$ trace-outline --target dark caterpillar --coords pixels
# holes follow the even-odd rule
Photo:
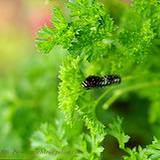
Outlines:
[[[82,84],[82,86],[86,88],[87,89],[96,88],[105,86],[110,85],[115,83],[119,83],[118,84],[122,81],[121,80],[120,76],[116,75],[109,75],[102,77],[98,76],[94,76],[95,75],[91,76],[88,76]]]

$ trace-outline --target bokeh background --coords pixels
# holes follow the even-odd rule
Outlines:
[[[32,157],[32,153],[28,154],[30,147],[30,137],[37,128],[44,122],[53,122],[56,113],[57,103],[57,96],[58,68],[64,53],[60,49],[54,50],[57,54],[42,55],[36,51],[34,42],[36,35],[36,33],[42,25],[49,24],[49,20],[51,16],[51,8],[55,5],[61,7],[63,10],[63,1],[58,2],[58,1],[51,2],[43,0],[0,0],[0,40],[0,158],[4,158],[9,156],[13,158],[13,154],[19,155],[26,154]]]

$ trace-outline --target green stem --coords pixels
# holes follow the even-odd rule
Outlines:
[[[115,91],[113,95],[113,96],[110,97],[103,106],[103,109],[106,109],[104,110],[108,109],[111,104],[123,94],[127,92],[130,92],[131,91],[140,89],[145,88],[156,86],[160,86],[160,80],[157,81],[149,82],[137,84],[138,85],[129,86],[128,88],[124,88],[123,90],[123,88]]]
[[[94,104],[94,108],[96,108],[96,107],[103,98],[106,97],[107,94],[113,91],[113,87],[108,88],[110,89],[106,88],[108,89],[96,100]],[[128,76],[123,78],[123,82],[127,82],[134,79],[138,79],[136,78],[140,76]],[[120,93],[118,93],[116,91],[115,96],[113,99],[112,97],[110,101],[109,99],[109,103],[111,103],[112,104],[115,100],[116,99],[120,96],[116,95]],[[150,77],[154,77],[154,74],[150,74]],[[142,74],[141,76],[146,77],[146,72],[143,76]],[[107,106],[104,108],[109,108]],[[148,73],[147,76],[148,78]]]
[[[115,91],[113,96],[112,96],[104,103],[103,108],[103,109],[107,110],[112,103],[121,95],[121,90],[116,90],[118,91]]]
[[[113,87],[112,87],[108,89],[95,101],[94,108],[96,108],[96,107],[103,98],[111,91],[112,91]]]
[[[113,88],[115,87],[109,87],[111,88],[107,88],[105,92],[95,101],[94,107],[96,107],[99,103],[109,92],[113,91]],[[131,78],[133,77],[129,76],[124,78],[123,79],[124,82],[130,79],[133,79]]]

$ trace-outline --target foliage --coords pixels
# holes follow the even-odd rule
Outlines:
[[[103,140],[103,136],[102,135],[98,135],[92,136],[86,133],[79,134],[82,132],[82,126],[81,124],[76,122],[75,126],[71,127],[66,125],[63,119],[64,118],[61,114],[55,122],[55,125],[43,124],[40,129],[39,131],[35,132],[33,136],[32,137],[32,146],[35,150],[35,153],[38,153],[38,159],[66,159],[64,158],[71,159],[85,159],[83,160],[92,159],[98,159],[103,149],[104,148],[99,145],[102,140]]]
[[[26,60],[24,66],[17,72],[13,74],[9,77],[5,78],[5,82],[1,77],[0,104],[0,128],[1,132],[0,141],[0,148],[5,150],[17,150],[17,152],[28,152],[30,146],[29,141],[31,135],[36,128],[43,122],[50,122],[54,121],[53,116],[56,116],[57,94],[56,90],[59,89],[56,87],[57,81],[56,75],[58,68],[58,63],[52,61],[56,58],[60,62],[60,57],[55,56],[51,56],[43,57],[32,56]],[[56,92],[50,92],[50,90],[54,90]],[[55,69],[53,73],[53,68]]]
[[[139,147],[137,152],[135,147],[133,150],[128,149],[127,151],[129,154],[130,155],[123,158],[126,160],[136,160],[134,159],[143,160],[156,160],[160,159],[160,143],[157,139],[153,139],[155,140],[151,143],[153,144],[148,145],[147,147],[143,149],[140,147]]]
[[[60,57],[62,52],[64,53],[62,62],[60,66],[56,61],[61,62],[59,58],[51,58],[46,54],[37,61],[32,60],[23,71],[14,77],[13,86],[6,82],[9,88],[1,87],[1,95],[0,104],[5,107],[0,108],[1,114],[0,128],[3,136],[0,139],[1,146],[7,146],[6,141],[8,138],[12,145],[15,145],[24,150],[29,147],[29,138],[34,157],[34,159],[79,160],[119,159],[130,160],[155,160],[160,159],[160,120],[159,116],[160,110],[160,78],[159,74],[160,66],[159,62],[160,56],[159,52],[160,46],[160,4],[159,0],[135,0],[131,3],[125,4],[117,0],[109,1],[107,7],[97,0],[70,0],[67,4],[66,17],[59,8],[53,8],[53,12],[51,20],[52,26],[45,26],[37,33],[36,44],[38,50],[43,53],[47,53],[51,52]],[[108,74],[117,74],[121,76],[122,82],[117,85],[108,86],[105,88],[87,90],[83,88],[82,83],[88,75],[98,75],[103,76]],[[119,145],[117,150],[114,140],[108,147],[109,135],[116,138]],[[114,12],[113,6],[117,6]],[[56,88],[59,81],[59,89]],[[123,117],[123,129],[122,126],[122,118],[119,117]],[[56,77],[59,69],[58,76],[60,80]],[[109,149],[113,148],[114,152]]]
[[[87,137],[94,137],[97,135],[103,136],[99,142],[98,140],[99,145],[94,144],[94,146],[99,146],[105,137],[105,135],[112,135],[118,140],[120,149],[122,149],[130,155],[123,158],[126,159],[158,159],[159,151],[159,140],[154,140],[152,144],[143,149],[140,146],[138,150],[125,147],[125,145],[129,140],[129,136],[125,134],[121,126],[122,120],[119,118],[112,120],[106,118],[102,121],[98,119],[98,110],[102,110],[102,114],[107,116],[112,114],[105,112],[105,111],[124,95],[128,95],[130,92],[134,92],[138,95],[148,99],[151,105],[150,106],[151,110],[149,119],[151,123],[159,121],[159,119],[155,112],[159,111],[158,107],[160,104],[158,99],[160,94],[159,85],[160,87],[160,81],[157,72],[160,67],[154,61],[154,59],[159,57],[159,44],[160,4],[158,0],[153,1],[139,0],[134,0],[129,6],[125,5],[121,8],[126,8],[121,13],[121,17],[116,16],[115,22],[105,10],[103,4],[95,0],[77,0],[73,1],[69,1],[67,6],[68,6],[70,13],[68,18],[64,17],[62,13],[59,9],[54,9],[52,21],[53,27],[43,27],[38,34],[38,37],[36,42],[38,49],[42,52],[47,53],[56,45],[60,45],[66,49],[66,56],[60,70],[60,77],[61,81],[59,89],[59,107],[65,116],[65,120],[63,130],[68,125],[72,127],[77,126],[77,118],[87,129]],[[122,78],[122,83],[118,86],[109,87],[101,91],[99,90],[85,90],[81,85],[86,76],[96,74],[101,75],[115,73],[120,74]],[[90,152],[90,156],[86,155],[87,148],[84,148],[82,157],[76,152],[76,159],[96,159],[94,156],[94,152]],[[57,139],[53,137],[53,142],[48,140],[48,143],[55,144]],[[81,130],[79,134],[84,135],[85,130]],[[130,113],[136,118],[137,110],[135,113]],[[146,122],[145,116],[142,116],[142,121]],[[77,137],[83,145],[83,139]],[[154,94],[158,98],[152,98]],[[71,127],[70,133],[74,132]],[[64,141],[67,137],[67,134],[63,139]],[[96,155],[98,155],[100,160],[100,152]],[[67,159],[74,159],[72,156]],[[65,159],[61,157],[56,159]],[[127,97],[124,97],[126,102]],[[134,101],[130,101],[134,104]],[[74,143],[79,144],[79,142]]]
[[[121,127],[122,120],[118,117],[117,118],[117,119],[112,120],[110,123],[109,125],[108,123],[107,134],[113,135],[112,136],[116,137],[119,143],[119,147],[122,149],[126,148],[124,146],[124,144],[128,142],[129,138],[129,137],[130,136],[126,135],[125,134]]]

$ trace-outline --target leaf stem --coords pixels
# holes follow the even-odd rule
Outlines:
[[[94,107],[96,107],[99,103],[106,95],[112,91],[113,91],[113,88],[115,87],[109,87],[111,88],[107,88],[105,92],[103,93],[102,94],[95,102]],[[127,81],[128,79],[132,79],[131,76],[127,76],[129,77],[125,77],[123,80],[123,81]]]
[[[156,86],[160,86],[160,80],[157,80],[157,81],[142,83],[127,87],[128,88],[123,88],[115,91],[113,95],[113,96],[110,97],[106,102],[105,104],[104,102],[103,109],[106,109],[104,110],[108,109],[111,104],[118,98],[123,94],[127,92],[129,92],[135,90],[146,88]],[[103,95],[105,96],[107,94]],[[106,93],[108,92],[104,92]]]

